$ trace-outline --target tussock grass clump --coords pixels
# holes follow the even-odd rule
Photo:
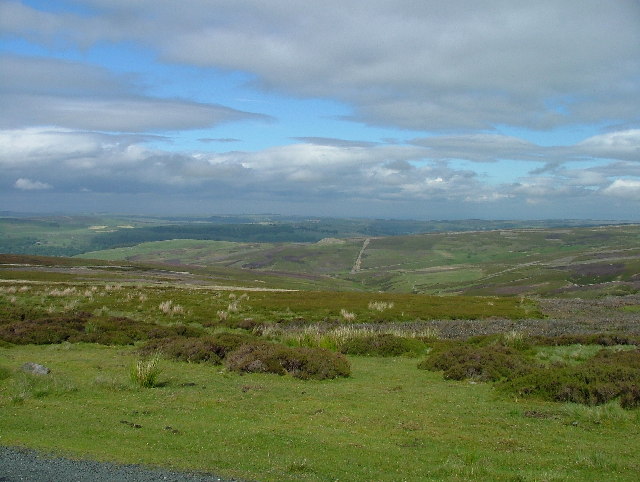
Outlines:
[[[288,374],[301,379],[314,379],[319,380],[340,377],[348,377],[350,373],[350,365],[348,361],[343,355],[326,350],[317,348],[298,347],[294,348],[279,344],[259,342],[244,345],[230,354],[225,360],[226,367],[232,371],[254,373],[272,373],[281,375]]]
[[[368,303],[368,309],[373,310],[381,312],[394,307],[394,302],[374,301],[372,301]]]
[[[173,300],[168,300],[160,303],[158,308],[165,314],[171,316],[179,314],[184,314],[185,312],[184,307],[178,304],[173,304]]]
[[[28,399],[34,399],[46,397],[52,395],[58,395],[77,391],[78,389],[75,384],[63,377],[51,374],[45,376],[22,372],[17,372],[9,382],[7,392],[11,401],[18,404],[22,403]]]
[[[77,290],[75,287],[68,287],[64,289],[57,289],[55,288],[50,290],[46,293],[48,296],[59,297],[63,297],[72,295],[76,294]]]
[[[392,334],[381,333],[364,336],[352,337],[345,340],[338,349],[343,354],[357,355],[376,356],[386,357],[399,356],[407,354],[413,354],[417,355],[425,351],[426,345],[421,341],[415,338],[409,338],[397,336]]]
[[[290,346],[302,346],[323,348],[341,352],[342,347],[353,339],[372,337],[387,334],[400,338],[414,340],[419,340],[423,342],[435,340],[439,336],[437,330],[431,327],[422,327],[411,329],[405,325],[341,325],[337,326],[315,324],[299,327],[286,327],[271,325],[260,325],[255,328],[262,336],[278,340]],[[425,349],[424,345],[420,345],[417,354]],[[415,348],[419,344],[408,341],[410,345]],[[406,352],[417,352],[411,349]]]
[[[353,322],[356,318],[356,314],[347,310],[343,308],[343,309],[340,310],[340,315],[344,321],[349,322]]]
[[[146,388],[152,388],[158,385],[158,377],[161,371],[159,364],[160,362],[160,357],[157,353],[148,358],[138,360],[131,366],[130,377],[132,382],[136,385]]]
[[[444,379],[458,380],[471,379],[481,381],[495,381],[506,378],[510,378],[531,371],[532,361],[521,352],[511,347],[499,344],[483,346],[476,346],[465,344],[458,344],[440,350],[436,349],[424,360],[419,364],[418,368],[433,371],[443,371]]]

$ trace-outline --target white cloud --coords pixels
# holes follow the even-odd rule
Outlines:
[[[604,189],[603,193],[607,195],[618,197],[634,201],[640,201],[640,180],[636,179],[616,179],[613,183]]]
[[[2,28],[7,32],[49,42],[68,41],[83,47],[99,42],[134,41],[157,52],[161,59],[173,62],[247,72],[255,77],[255,83],[293,95],[338,99],[353,106],[355,118],[365,122],[421,129],[464,128],[489,129],[498,124],[543,128],[595,121],[635,122],[640,105],[640,89],[637,80],[640,70],[640,4],[630,1],[579,0],[520,2],[457,0],[372,0],[365,2],[346,2],[339,0],[300,3],[283,0],[184,0],[177,9],[174,1],[162,0],[119,1],[89,0],[83,4],[94,11],[89,15],[44,12],[13,2],[4,2],[0,15]]]
[[[46,183],[39,181],[35,181],[25,178],[20,178],[15,181],[14,187],[21,190],[31,191],[34,190],[47,190],[52,188],[52,186]]]
[[[594,136],[587,139],[579,143],[576,147],[587,155],[595,157],[635,161],[640,161],[640,129],[629,129],[631,130],[616,131]]]
[[[442,213],[460,210],[482,217],[489,213],[529,212],[528,216],[571,217],[571,212],[583,212],[584,216],[597,217],[596,213],[610,209],[613,214],[599,217],[620,217],[625,212],[638,212],[636,203],[640,198],[640,162],[593,160],[589,163],[553,164],[527,176],[498,184],[480,174],[470,163],[462,164],[439,159],[461,156],[477,161],[490,161],[490,144],[497,144],[495,164],[508,170],[509,162],[499,160],[504,156],[535,160],[538,152],[547,149],[502,136],[446,136],[429,138],[420,145],[388,145],[326,140],[320,144],[300,143],[253,151],[174,153],[150,147],[142,136],[75,131],[57,128],[29,128],[0,131],[0,179],[20,179],[12,186],[22,191],[55,187],[55,193],[83,193],[94,196],[116,193],[121,196],[139,193],[160,196],[159,205],[179,196],[260,205],[295,206],[332,206],[344,215],[341,207],[388,210],[393,206],[438,205]],[[565,153],[576,156],[583,146],[567,146]],[[616,204],[619,200],[627,203],[622,207]],[[479,163],[480,172],[486,166]]]
[[[0,61],[5,67],[0,82],[0,102],[4,108],[0,120],[0,128],[9,128],[48,125],[68,128],[123,132],[140,132],[189,129],[215,126],[222,123],[245,120],[269,120],[268,116],[241,111],[215,104],[209,104],[177,99],[165,99],[144,95],[129,77],[112,75],[101,68],[65,61],[0,55]]]

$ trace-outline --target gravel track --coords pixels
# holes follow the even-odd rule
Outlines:
[[[115,481],[130,482],[144,482],[157,481],[180,482],[232,482],[238,479],[223,479],[212,474],[207,474],[191,472],[180,472],[151,468],[138,465],[118,465],[112,463],[70,459],[22,448],[0,447],[0,482],[34,481],[41,482],[111,482]]]

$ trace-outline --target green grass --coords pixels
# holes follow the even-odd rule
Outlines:
[[[24,313],[37,314],[39,318],[56,314],[65,314],[71,311],[87,312],[97,316],[122,316],[142,321],[164,324],[193,323],[209,326],[233,326],[249,318],[256,323],[297,322],[311,323],[325,321],[362,323],[383,321],[400,322],[435,319],[481,319],[496,316],[515,319],[541,316],[533,302],[516,298],[480,297],[450,297],[406,294],[309,291],[224,291],[193,286],[152,286],[119,284],[77,283],[22,283],[0,285],[0,307],[16,321]],[[392,307],[381,312],[369,306],[373,302],[387,302]],[[340,314],[344,310],[354,314],[350,321]]]
[[[350,358],[353,369],[351,378],[319,382],[262,374],[237,375],[221,371],[220,367],[165,361],[158,388],[140,388],[128,382],[128,370],[135,357],[131,350],[88,345],[42,347],[28,346],[0,349],[0,366],[13,367],[35,360],[51,368],[54,375],[74,390],[52,389],[38,397],[26,397],[19,403],[15,402],[16,376],[0,381],[0,444],[22,445],[68,455],[130,463],[138,463],[214,472],[224,476],[263,480],[635,480],[639,467],[640,412],[622,411],[612,406],[591,408],[497,397],[490,385],[443,381],[440,374],[417,370],[415,359]]]
[[[361,271],[355,274],[350,273],[364,238],[346,240],[343,244],[321,245],[310,243],[253,244],[231,243],[226,245],[202,244],[183,249],[176,248],[176,243],[188,244],[184,241],[168,241],[163,244],[149,243],[119,251],[123,258],[158,262],[168,260],[185,264],[221,265],[258,271],[330,276],[336,280],[353,281],[352,289],[359,288],[374,291],[438,293],[467,291],[471,293],[493,294],[529,292],[548,294],[575,283],[587,286],[616,281],[631,281],[638,268],[637,226],[622,227],[520,230],[444,234],[440,233],[372,238],[362,256]],[[607,272],[611,260],[621,265],[618,272]],[[573,258],[585,264],[582,268],[570,265]],[[113,253],[107,252],[104,258],[113,259]],[[592,264],[594,269],[592,274],[589,269]]]

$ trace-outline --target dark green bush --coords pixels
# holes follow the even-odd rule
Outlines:
[[[501,388],[522,396],[532,396],[548,400],[562,402],[571,402],[592,405],[598,405],[606,403],[614,399],[619,399],[623,408],[632,408],[640,405],[640,370],[622,366],[592,365],[586,363],[582,365],[567,367],[555,367],[544,369],[538,369],[527,375],[503,382]]]
[[[224,357],[230,352],[242,345],[254,341],[256,338],[249,335],[228,333],[221,333],[212,336],[202,337],[173,337],[151,340],[144,345],[139,351],[143,354],[149,354],[155,352],[160,352],[165,356],[177,360],[191,362],[205,362],[219,364]]]
[[[284,367],[290,348],[280,344],[260,342],[243,345],[229,354],[225,361],[225,365],[231,370],[241,372],[255,373],[262,372],[283,375],[287,372]]]
[[[317,348],[299,347],[290,349],[292,351],[285,364],[285,370],[296,378],[307,379],[332,379],[338,377],[348,377],[350,374],[350,364],[346,358],[342,355],[325,349]]]
[[[426,345],[419,339],[401,337],[391,334],[373,334],[375,335],[360,336],[351,338],[346,341],[339,347],[339,351],[344,354],[356,355],[377,356],[385,357],[398,356],[409,353],[418,354],[422,352],[426,349]]]
[[[12,373],[11,372],[8,368],[1,366],[0,367],[0,381],[11,377]]]
[[[0,326],[0,339],[13,344],[54,344],[61,343],[68,340],[75,335],[84,331],[84,327],[87,319],[83,317],[54,317],[35,321],[28,320],[11,323],[6,325]]]
[[[589,360],[577,366],[554,366],[545,369],[539,368],[528,374],[502,383],[501,388],[518,394],[522,396],[533,396],[548,400],[566,402],[572,402],[590,405],[598,405],[606,403],[611,400],[619,399],[622,408],[631,408],[640,406],[640,349],[613,352],[609,350],[602,350]]]
[[[260,325],[260,323],[250,318],[246,318],[235,322],[234,327],[249,331],[253,330]]]
[[[214,351],[221,359],[225,358],[229,353],[235,350],[244,344],[251,343],[256,341],[256,337],[248,334],[230,333],[218,333],[212,337],[214,344]]]
[[[245,344],[229,354],[225,360],[225,365],[232,371],[253,373],[257,372],[272,373],[283,375],[288,373],[297,378],[304,379],[329,379],[341,376],[346,377],[350,375],[350,364],[343,355],[322,349],[301,347],[293,348],[279,344],[262,342],[258,342],[250,344]]]
[[[532,361],[521,352],[503,345],[473,346],[463,344],[446,348],[440,350],[435,350],[424,360],[419,364],[417,368],[433,371],[443,371],[444,379],[462,380],[468,378],[481,381],[493,381],[525,373],[531,369]]]
[[[35,320],[26,320],[15,322],[0,326],[0,340],[15,344],[55,344],[65,342],[81,342],[98,343],[108,345],[121,345],[132,344],[140,340],[169,337],[184,334],[192,336],[198,336],[204,332],[200,329],[180,325],[170,326],[162,326],[119,317],[98,318],[86,313],[76,313],[65,316],[51,317]]]
[[[621,334],[565,334],[557,336],[535,336],[533,339],[536,345],[549,346],[565,346],[577,344],[584,345],[599,345],[603,346],[626,345],[640,345],[640,336]]]
[[[640,406],[640,349],[614,351],[610,349],[603,349],[590,359],[578,365],[557,364],[546,367],[536,364],[530,352],[517,350],[510,346],[506,346],[489,337],[478,337],[464,342],[440,342],[433,344],[433,350],[427,358],[419,364],[419,368],[435,371],[442,370],[444,378],[459,380],[471,378],[483,381],[499,381],[498,386],[501,390],[524,396],[532,396],[552,401],[599,405],[617,399],[623,408],[632,408]],[[568,345],[583,342],[608,346],[622,344],[625,336],[599,335],[565,335],[544,340],[546,344]]]
[[[216,354],[215,349],[216,348],[210,337],[194,338],[175,337],[175,338],[154,339],[150,341],[139,350],[141,354],[146,355],[156,352],[160,353],[164,356],[172,359],[189,362],[206,362],[216,364],[221,364],[221,357]]]
[[[604,365],[623,366],[640,370],[640,349],[637,348],[633,350],[622,350],[618,351],[606,350],[601,350],[591,359],[586,363],[593,365]]]
[[[0,325],[7,324],[17,321],[32,320],[42,318],[49,316],[43,309],[32,306],[16,306],[12,304],[2,304],[0,300]]]

